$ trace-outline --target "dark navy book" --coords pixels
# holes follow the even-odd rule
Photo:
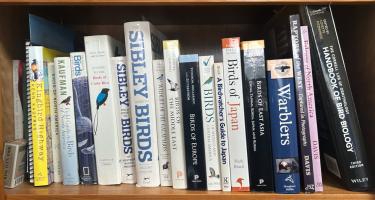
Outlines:
[[[198,54],[192,54],[190,55],[181,55],[179,58],[180,78],[181,86],[182,108],[183,114],[184,134],[185,146],[187,183],[188,189],[197,190],[205,190],[207,187],[206,171],[205,156],[205,152],[202,119],[200,86],[199,75],[199,71]]]
[[[75,112],[76,128],[77,145],[79,166],[79,172],[80,180],[81,184],[97,184],[98,180],[97,177],[97,173],[95,153],[94,139],[93,130],[91,119],[91,114],[90,97],[89,93],[86,63],[85,54],[84,52],[76,52],[71,54],[72,72],[73,90],[74,108]]]
[[[275,191],[278,193],[300,193],[300,187],[299,158],[298,147],[296,113],[295,93],[293,67],[293,63],[292,59],[280,59],[278,60],[267,60],[267,70],[268,92],[270,114],[271,130],[273,157],[274,169]]]

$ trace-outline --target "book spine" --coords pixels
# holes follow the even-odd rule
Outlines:
[[[199,62],[197,54],[192,54],[190,55],[183,55],[179,56],[179,68],[181,84],[181,91],[183,122],[185,146],[186,164],[187,184],[187,188],[191,190],[205,190],[207,186],[206,168],[205,151],[201,105],[201,94],[199,75]]]
[[[310,46],[308,30],[308,26],[301,26],[301,32],[302,50],[303,56],[304,74],[306,91],[307,107],[307,115],[309,123],[310,139],[311,143],[310,144],[312,155],[312,159],[313,165],[315,190],[317,192],[323,192],[323,185],[321,171],[320,153],[318,136],[318,132],[316,114],[315,101],[314,88],[313,75],[311,61]]]
[[[230,156],[232,191],[250,191],[249,178],[249,172],[247,151],[246,136],[244,113],[244,106],[241,65],[240,46],[240,38],[224,38],[222,41],[223,61],[224,69],[226,102],[227,110],[228,132]]]
[[[25,65],[23,71],[24,76],[23,85],[24,86],[23,97],[24,120],[23,129],[27,142],[26,157],[27,155],[26,164],[26,178],[30,183],[34,183],[33,176],[33,153],[32,132],[32,125],[31,106],[30,85],[30,72],[29,68],[31,64],[30,59],[30,42],[26,42],[25,45]]]
[[[215,98],[213,64],[214,66],[214,56],[200,56],[199,59],[200,84],[201,88],[202,111],[203,127],[205,150],[206,165],[207,187],[208,190],[221,190],[220,168],[218,146],[218,138],[216,126]]]
[[[22,119],[23,115],[21,102],[19,90],[19,69],[22,69],[23,64],[22,61],[18,60],[14,60],[12,61],[13,67],[13,74],[12,72],[13,78],[13,103],[14,113],[13,111],[14,117],[14,138],[17,139],[22,139],[23,137],[23,129],[22,124],[23,126]]]
[[[165,66],[165,81],[166,87],[167,109],[168,123],[170,124],[168,127],[170,138],[171,163],[172,171],[173,188],[178,189],[182,189],[187,188],[187,179],[185,159],[184,137],[182,115],[182,107],[181,102],[182,102],[180,90],[180,81],[178,73],[179,65],[178,58],[180,54],[179,44],[178,40],[169,40],[163,41],[163,45]]]
[[[70,58],[68,57],[56,57],[54,60],[55,64],[56,82],[56,89],[58,108],[59,127],[60,143],[60,148],[62,164],[63,176],[63,185],[79,185],[78,161],[77,148],[76,132],[74,110],[73,91]]]
[[[32,167],[33,165],[34,185],[37,186],[42,186],[47,185],[53,181],[49,179],[48,163],[47,150],[47,142],[46,105],[44,77],[43,56],[43,52],[42,47],[29,47],[29,58],[30,66],[29,64],[30,76],[30,95],[32,127],[33,152]]]
[[[111,70],[111,58],[117,53],[121,53],[123,50],[123,46],[117,41],[106,35],[100,35],[96,36],[89,36],[85,37],[85,46],[88,76],[90,99],[93,129],[95,149],[96,164],[97,168],[98,184],[103,185],[121,184],[120,150],[118,136],[119,131],[116,118],[115,101],[113,87],[113,83],[114,79]]]
[[[113,88],[115,94],[119,94],[114,96],[117,103],[115,107],[118,123],[117,121],[119,131],[118,135],[119,139],[120,153],[120,163],[121,167],[122,183],[133,184],[137,183],[136,182],[135,159],[134,155],[133,138],[131,128],[130,108],[129,101],[129,92],[127,72],[126,57],[121,56],[119,57],[112,57],[111,60],[112,64],[111,69],[115,80]]]
[[[220,164],[221,174],[221,183],[223,191],[231,191],[231,179],[230,164],[229,143],[227,125],[228,127],[226,112],[227,112],[226,107],[225,89],[224,80],[224,69],[222,63],[214,63],[214,76],[215,82],[216,104],[217,130],[219,139],[218,143],[219,147]]]
[[[332,13],[330,6],[307,6],[306,11],[313,38],[314,49],[318,60],[318,64],[316,68],[318,80],[318,84],[324,98],[323,105],[328,119],[329,129],[336,153],[336,158],[331,158],[338,164],[339,172],[330,170],[335,174],[339,175],[347,188],[351,190],[367,190],[370,186],[370,180],[368,168],[368,162],[359,122],[351,90],[341,49],[338,38]],[[329,170],[334,168],[328,167]]]
[[[150,22],[129,22],[124,24],[125,34],[125,42],[129,67],[128,72],[129,82],[130,98],[132,125],[132,131],[138,136],[133,139],[135,145],[136,159],[137,182],[137,186],[144,187],[156,187],[160,185],[159,163],[158,154],[157,131],[157,125],[155,113],[155,96],[153,76],[153,67],[152,63],[153,57],[153,47],[152,40],[159,40],[151,31]]]
[[[314,174],[313,167],[311,147],[310,135],[307,106],[306,90],[304,77],[304,73],[303,60],[301,39],[300,24],[300,19],[299,15],[289,15],[292,50],[293,58],[293,63],[296,93],[297,119],[298,129],[300,144],[300,155],[302,167],[303,183],[304,191],[307,193],[311,193],[315,192]]]
[[[96,165],[95,150],[93,130],[91,118],[92,118],[90,100],[89,87],[85,52],[74,52],[70,54],[71,69],[71,73],[73,88],[73,97],[75,116],[75,125],[76,129],[77,145],[79,170],[80,184],[97,184],[97,172]]]
[[[3,163],[3,169],[4,187],[7,188],[13,188],[14,186],[12,183],[13,178],[14,176],[13,172],[15,167],[14,164],[14,157],[16,150],[16,146],[6,143],[4,144]]]
[[[49,88],[50,103],[51,125],[51,130],[52,150],[54,178],[54,182],[58,182],[56,183],[62,182],[62,168],[60,150],[60,138],[59,134],[58,113],[57,95],[56,90],[56,79],[55,68],[54,63],[48,63],[48,80],[50,85]]]
[[[247,41],[241,42],[244,80],[245,112],[246,117],[247,139],[250,163],[250,185],[252,191],[274,191],[273,172],[272,148],[270,144],[272,143],[271,137],[269,115],[267,88],[264,45],[264,40],[257,40],[255,41]]]
[[[279,60],[267,60],[267,72],[268,90],[271,128],[274,170],[275,189],[277,193],[300,193],[300,187],[299,160],[297,134],[296,113],[294,80],[292,59],[281,59]]]
[[[158,133],[158,138],[159,160],[159,166],[161,182],[161,186],[172,186],[172,171],[170,165],[171,165],[170,154],[170,143],[168,131],[167,110],[166,106],[167,102],[166,100],[165,77],[165,66],[163,60],[153,60],[153,70],[154,84],[155,96],[156,114]]]

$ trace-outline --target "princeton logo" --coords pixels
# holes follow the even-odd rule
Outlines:
[[[271,73],[271,79],[288,78],[292,78],[293,76],[293,63],[292,59],[280,59],[278,60],[267,60],[267,71],[270,71]]]

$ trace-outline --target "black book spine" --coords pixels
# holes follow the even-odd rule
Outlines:
[[[250,179],[250,187],[252,191],[274,191],[273,171],[271,138],[269,114],[268,104],[267,87],[265,62],[264,47],[264,40],[258,40],[256,41],[247,41],[241,42],[241,51],[243,66],[243,79],[245,103],[245,113],[247,136],[248,149],[249,153]]]
[[[188,189],[197,190],[205,190],[207,187],[205,159],[205,154],[203,130],[200,91],[198,54],[193,54],[191,55],[181,55],[179,59],[180,61],[179,67],[180,69],[181,94],[182,100],[183,121],[184,127],[184,133],[185,145],[187,184]]]
[[[346,71],[345,65],[334,22],[330,6],[306,6],[306,13],[308,18],[308,22],[313,36],[313,45],[316,56],[318,60],[318,65],[313,66],[316,73],[317,83],[323,98],[322,102],[325,112],[332,143],[330,146],[336,149],[334,151],[336,158],[329,157],[326,151],[324,153],[327,168],[341,179],[347,188],[351,190],[369,190],[371,180],[369,179],[368,162],[364,144],[355,106]],[[323,151],[328,148],[323,147]],[[332,166],[333,163],[338,166]]]
[[[308,118],[307,117],[307,109],[306,88],[305,84],[303,62],[302,47],[301,38],[300,23],[300,19],[299,15],[290,15],[289,19],[290,23],[291,42],[292,46],[293,60],[295,79],[296,98],[297,116],[298,125],[300,154],[302,166],[303,184],[304,192],[311,193],[315,192],[315,187],[313,169],[310,135]]]

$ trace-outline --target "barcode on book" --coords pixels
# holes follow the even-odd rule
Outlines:
[[[338,166],[336,159],[331,156],[327,155],[329,154],[324,154],[325,161],[327,166],[327,169],[332,173],[338,177],[341,178],[341,176]]]

